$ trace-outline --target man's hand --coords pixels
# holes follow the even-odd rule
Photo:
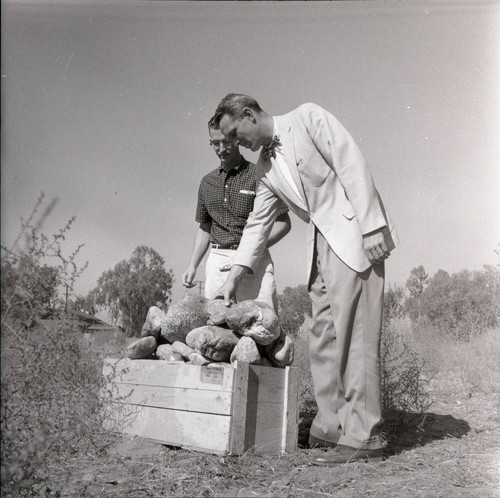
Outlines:
[[[363,235],[363,244],[369,260],[373,264],[379,264],[389,257],[390,253],[388,249],[382,232],[383,228],[381,228],[367,234]]]
[[[189,266],[187,270],[183,273],[182,278],[182,282],[183,286],[187,288],[191,288],[195,286],[196,285],[194,282],[194,278],[196,274],[196,270],[193,266]]]
[[[228,277],[223,285],[217,292],[214,296],[223,296],[225,301],[225,305],[229,307],[236,302],[236,292],[240,282],[248,271],[248,267],[237,265],[233,265],[230,270]]]

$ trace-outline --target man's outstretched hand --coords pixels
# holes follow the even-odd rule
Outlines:
[[[222,287],[220,287],[215,296],[223,296],[224,301],[226,306],[230,306],[236,302],[236,292],[239,285],[244,276],[248,272],[248,268],[243,266],[237,265],[233,265],[230,269],[228,277]]]

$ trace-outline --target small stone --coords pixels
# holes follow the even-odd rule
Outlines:
[[[184,359],[181,354],[173,351],[172,349],[172,345],[168,344],[164,344],[158,346],[156,350],[156,357],[161,360],[168,361],[177,361],[184,362]]]
[[[209,364],[211,360],[210,360],[206,358],[202,355],[196,352],[190,354],[189,359],[189,360],[192,364],[201,366],[205,366]]]
[[[253,339],[249,337],[242,337],[238,342],[231,353],[230,360],[232,364],[237,361],[239,361],[251,364],[260,364],[261,360],[261,356],[259,351],[257,345]]]
[[[161,325],[166,315],[165,312],[155,305],[149,308],[146,318],[146,320],[142,327],[141,332],[141,337],[153,336],[158,341],[160,337],[161,329]]]
[[[126,352],[126,356],[131,359],[152,359],[154,353],[157,348],[157,343],[155,337],[149,336],[140,339],[132,343],[127,347]]]
[[[194,351],[195,350],[184,343],[179,341],[175,341],[171,346],[172,346],[172,352],[180,354],[184,359],[189,360],[189,357]]]

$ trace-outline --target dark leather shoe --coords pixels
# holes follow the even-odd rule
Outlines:
[[[330,442],[322,439],[317,438],[313,435],[309,435],[309,448],[335,448],[337,445],[337,443]]]
[[[367,450],[354,448],[342,445],[337,445],[335,448],[313,458],[312,463],[313,465],[331,466],[344,463],[348,463],[358,461],[381,461],[383,458],[383,450],[379,449]]]

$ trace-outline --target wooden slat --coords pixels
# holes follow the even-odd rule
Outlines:
[[[283,407],[282,428],[282,437],[281,448],[282,452],[295,452],[297,449],[299,418],[298,374],[297,368],[289,367],[289,366],[285,368],[286,378],[285,389],[283,395],[284,403]]]
[[[166,444],[205,451],[221,453],[227,453],[231,418],[227,416],[165,409],[161,408],[132,405],[116,405],[113,411],[114,417],[114,430],[127,434],[136,435],[147,438]]]
[[[243,453],[248,448],[248,444],[246,440],[247,412],[247,403],[249,367],[248,363],[236,362],[232,398],[231,423],[229,441],[229,450],[230,454],[239,455]]]
[[[295,368],[278,369],[270,367],[250,365],[247,414],[247,433],[248,445],[254,447],[255,451],[268,452],[275,452],[296,451],[298,432],[298,399],[297,372]],[[279,431],[282,436],[277,436]]]
[[[131,384],[113,383],[114,388],[109,390],[113,395],[113,400],[117,402],[164,408],[197,412],[230,415],[231,413],[231,392],[224,391],[216,392],[212,390],[192,389]]]
[[[231,391],[233,386],[234,368],[230,367],[203,367],[190,364],[177,363],[158,360],[149,360],[111,359],[107,358],[104,363],[103,374],[110,381],[123,383],[184,388],[224,391]]]

